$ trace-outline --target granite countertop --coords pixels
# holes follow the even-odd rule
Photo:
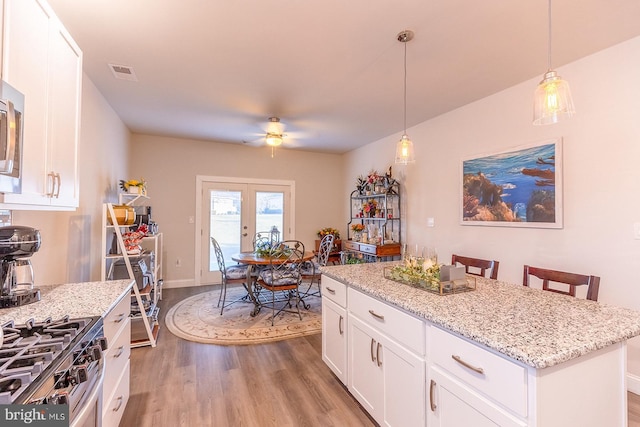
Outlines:
[[[640,334],[640,312],[527,287],[478,277],[476,290],[458,294],[442,296],[383,278],[383,269],[398,262],[375,263],[321,267],[323,274],[379,299],[388,302],[432,323],[470,339],[535,368],[546,368],[628,339]]]
[[[19,325],[32,318],[36,321],[41,321],[49,317],[56,319],[68,315],[72,318],[103,316],[110,311],[123,296],[130,294],[134,280],[125,279],[101,282],[93,282],[73,283],[57,285],[35,286],[41,290],[41,301],[18,307],[0,309],[0,325],[12,320]]]

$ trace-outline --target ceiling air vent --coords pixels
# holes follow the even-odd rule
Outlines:
[[[126,80],[133,81],[138,81],[137,77],[133,68],[129,66],[112,64],[108,64],[111,71],[116,79]]]

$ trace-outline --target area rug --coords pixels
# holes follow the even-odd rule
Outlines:
[[[217,306],[220,290],[214,290],[201,293],[182,300],[171,308],[166,314],[165,323],[170,332],[179,337],[193,342],[223,345],[241,345],[265,343],[319,333],[321,332],[321,298],[314,296],[309,296],[304,300],[309,306],[309,310],[301,307],[302,321],[296,313],[282,312],[275,317],[274,326],[271,326],[271,308],[264,306],[255,317],[249,316],[253,308],[253,303],[241,301],[225,308],[222,316]],[[247,293],[242,287],[227,289],[227,302],[232,301]]]

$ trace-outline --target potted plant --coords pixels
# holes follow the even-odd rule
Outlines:
[[[146,195],[146,183],[144,179],[137,180],[120,180],[120,188],[126,192],[133,194],[137,194]]]

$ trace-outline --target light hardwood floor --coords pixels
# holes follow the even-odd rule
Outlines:
[[[267,344],[244,346],[221,346],[194,343],[176,337],[168,331],[162,320],[160,333],[156,348],[145,347],[132,349],[131,360],[131,394],[120,427],[205,426],[375,426],[355,400],[341,385],[321,359],[321,334]],[[161,320],[172,305],[191,295],[212,289],[212,287],[165,289],[161,304]]]
[[[373,422],[333,375],[321,359],[321,334],[268,344],[247,346],[221,346],[193,343],[176,337],[168,331],[162,319],[157,348],[147,347],[132,349],[131,362],[131,396],[121,422],[120,427],[207,426],[223,427],[230,426],[376,426]],[[165,289],[161,306],[161,320],[172,305],[191,295],[213,289],[213,287]],[[640,396],[628,392],[628,411],[629,427],[640,427]]]

